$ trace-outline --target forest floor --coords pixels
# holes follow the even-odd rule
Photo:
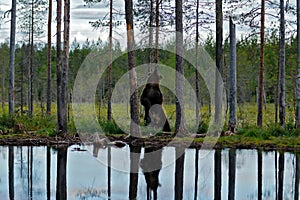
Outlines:
[[[129,145],[156,148],[160,148],[166,146],[183,147],[196,148],[200,149],[204,143],[210,147],[217,149],[227,148],[246,149],[277,150],[300,152],[300,136],[294,137],[284,136],[274,137],[274,136],[264,139],[253,137],[246,137],[242,135],[223,136],[218,138],[212,137],[199,137],[194,135],[182,137],[174,137],[170,134],[160,134],[160,135],[142,138],[136,138],[128,137],[128,135],[122,134],[109,134],[105,137],[111,141],[120,141]],[[27,133],[17,134],[0,135],[0,145],[29,146],[54,146],[80,144],[93,144],[93,140],[85,140],[90,142],[85,142],[84,138],[73,135],[61,136],[46,136],[41,134]]]

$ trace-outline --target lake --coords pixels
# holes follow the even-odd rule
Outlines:
[[[48,147],[32,147],[0,146],[0,199],[114,199],[128,199],[132,198],[143,199],[199,199],[203,200],[220,199],[235,199],[239,200],[256,199],[268,199],[272,200],[279,199],[299,199],[299,186],[300,156],[291,152],[285,152],[238,149],[209,150],[183,149],[172,147],[166,147],[161,150],[126,146],[122,148],[109,147],[93,152],[93,146],[84,146],[74,145],[67,148],[63,147],[52,148]]]

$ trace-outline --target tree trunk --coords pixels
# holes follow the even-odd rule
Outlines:
[[[131,93],[130,102],[130,113],[131,117],[130,130],[130,134],[137,137],[141,135],[139,125],[140,125],[139,112],[139,102],[137,90],[137,76],[135,68],[136,63],[135,62],[135,54],[134,39],[133,18],[133,4],[132,0],[125,0],[125,13],[126,17],[127,33],[127,38],[128,60],[128,64],[130,88],[130,95]]]
[[[176,96],[176,114],[175,131],[176,135],[177,133],[184,134],[186,130],[185,125],[184,101],[184,82],[183,78],[184,74],[183,59],[183,33],[182,12],[183,14],[182,5],[182,0],[177,0],[176,3],[176,11],[175,9],[176,15],[176,83],[175,90]]]
[[[216,72],[215,99],[215,124],[220,125],[222,118],[221,120],[222,114],[222,94],[221,79],[220,75],[222,75],[222,71],[223,65],[222,61],[223,49],[223,44],[222,46],[223,39],[223,23],[222,4],[222,0],[216,0],[216,64],[217,70],[216,68]]]
[[[27,101],[28,113],[26,113],[30,116],[31,114],[31,110],[30,112],[31,105],[30,105],[32,101],[31,100],[31,88],[30,90],[31,82],[31,53],[31,32],[29,29],[28,46],[28,63],[27,70],[28,68],[27,73]]]
[[[285,123],[285,28],[284,5],[284,0],[280,0],[280,57],[279,55],[280,60],[279,67],[280,67],[279,74],[279,86],[280,84],[279,90],[280,88],[279,97],[279,114],[280,126],[282,126],[283,127]]]
[[[51,60],[52,56],[51,47],[51,32],[52,14],[52,0],[49,0],[48,18],[48,39],[47,56],[47,105],[46,112],[49,117],[51,114],[51,103],[52,99],[51,82]]]
[[[15,85],[14,81],[15,77],[15,44],[16,26],[16,0],[12,0],[11,17],[11,23],[10,42],[10,51],[9,70],[9,100],[8,98],[9,104],[9,112],[10,114],[14,114],[14,109],[15,91]]]
[[[159,44],[158,44],[159,42],[159,16],[160,18],[159,14],[159,10],[160,0],[156,0],[156,16],[155,20],[156,28],[155,45],[155,63],[158,64],[159,60],[159,48],[158,50]]]
[[[113,0],[110,0],[110,16],[109,33],[109,52],[110,62],[108,70],[108,101],[107,116],[107,120],[110,121],[111,121],[111,113],[112,113],[111,109],[111,105],[112,89],[112,55],[112,30],[113,26],[112,21],[113,13]]]
[[[57,22],[56,41],[57,54],[56,57],[56,67],[57,73],[56,71],[57,81],[57,114],[58,128],[58,132],[61,132],[62,130],[62,122],[61,115],[62,117],[61,110],[61,90],[62,80],[61,57],[61,8],[62,0],[57,0],[57,14],[56,18]]]
[[[153,0],[150,0],[150,8],[149,25],[149,41],[148,58],[148,73],[151,73],[152,71],[152,53],[153,37]]]
[[[51,198],[51,151],[50,147],[47,147],[46,154],[46,173],[47,175],[46,180],[46,184],[47,192],[46,190],[47,196],[47,200],[50,200]]]
[[[230,84],[229,103],[229,119],[228,126],[229,130],[234,130],[236,126],[237,118],[237,97],[236,72],[236,36],[235,25],[232,20],[232,18],[230,18],[230,65]]]
[[[29,112],[29,116],[32,116],[33,112],[33,66],[34,48],[34,1],[32,0],[31,5],[31,38],[31,45],[30,43],[31,48],[30,51],[31,49],[30,55],[31,55],[29,59],[30,59],[30,70],[29,68],[30,74],[29,73],[30,77],[30,103]]]
[[[196,98],[196,125],[198,128],[200,120],[199,117],[200,111],[200,107],[199,100],[200,102],[199,89],[199,74],[198,70],[199,66],[199,61],[198,57],[199,53],[198,50],[199,52],[199,0],[197,0],[196,4],[196,45],[195,49],[196,53],[196,63],[195,78],[195,82]]]
[[[199,168],[199,151],[200,151],[199,149],[195,149],[195,184],[194,188],[195,186],[194,191],[194,200],[197,200],[198,196],[198,184]]]
[[[263,93],[264,88],[263,83],[264,85],[264,32],[265,14],[265,0],[261,0],[261,28],[260,37],[261,41],[260,58],[260,68],[259,77],[259,81],[258,88],[259,86],[258,103],[258,109],[257,122],[257,126],[262,126],[263,116],[263,97],[264,91]]]
[[[65,134],[67,133],[67,101],[68,97],[67,88],[68,77],[69,61],[69,44],[70,24],[70,0],[64,0],[64,33],[63,52],[62,74],[61,97],[61,129],[60,129],[64,135]]]
[[[297,0],[297,69],[296,86],[296,109],[295,124],[298,129],[300,126],[300,0]]]
[[[5,67],[5,66],[3,63],[2,68],[2,92],[1,90],[2,96],[2,101],[1,99],[2,103],[2,111],[4,114],[5,102],[5,74],[6,76],[5,70],[6,72]]]

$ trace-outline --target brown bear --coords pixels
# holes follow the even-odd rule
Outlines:
[[[163,109],[162,106],[163,100],[163,96],[160,90],[160,83],[159,85],[160,77],[157,68],[155,68],[154,72],[150,75],[144,88],[140,99],[142,105],[144,106],[145,110],[145,115],[144,119],[147,126],[151,123],[150,111],[151,113],[153,118],[156,118],[156,121],[152,123],[159,126],[163,125],[163,131],[166,132],[171,132],[171,130],[170,126]],[[159,124],[162,123],[166,122],[163,124]]]

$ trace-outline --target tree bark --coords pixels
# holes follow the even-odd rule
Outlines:
[[[9,149],[8,158],[8,165],[9,177],[8,181],[9,179],[9,198],[12,200],[14,199],[14,146],[9,146],[8,149]]]
[[[199,61],[198,57],[199,53],[198,50],[199,52],[199,0],[197,0],[196,3],[196,45],[195,49],[196,53],[196,60],[195,81],[196,98],[196,126],[199,126],[200,118],[199,119],[200,110],[200,106],[199,102],[200,98],[199,93],[199,74],[198,70],[199,66]]]
[[[69,44],[70,24],[70,0],[64,0],[64,30],[63,55],[62,76],[61,95],[61,129],[60,129],[64,135],[65,134],[67,133],[67,101],[68,97],[67,88],[68,77],[69,63]]]
[[[58,128],[58,132],[62,131],[62,121],[61,116],[62,116],[61,112],[62,108],[61,102],[61,98],[62,92],[61,94],[62,86],[62,76],[61,57],[61,14],[62,0],[57,0],[57,14],[56,18],[57,22],[56,41],[56,47],[57,51],[56,60],[56,67],[57,73],[56,71],[57,81],[57,116]]]
[[[11,17],[11,23],[10,42],[10,51],[9,70],[9,100],[8,98],[9,106],[9,113],[13,115],[14,114],[14,110],[15,90],[15,49],[15,44],[16,26],[16,0],[12,0]]]
[[[237,116],[237,96],[236,91],[237,93],[236,76],[236,36],[235,25],[233,22],[231,16],[229,21],[230,23],[230,84],[229,103],[229,119],[228,126],[229,130],[234,130],[236,126]]]
[[[51,82],[51,60],[52,56],[51,47],[51,32],[52,14],[52,0],[49,0],[48,18],[48,31],[47,38],[48,36],[47,44],[48,42],[47,51],[47,105],[46,112],[48,116],[51,115],[51,105],[52,99]]]
[[[263,103],[264,85],[263,87],[264,81],[264,37],[265,11],[265,0],[261,0],[261,25],[260,38],[261,42],[260,53],[260,65],[259,80],[258,89],[259,87],[258,102],[258,109],[257,122],[257,126],[262,126],[263,116]]]
[[[135,199],[137,198],[138,182],[138,178],[139,172],[138,174],[140,159],[141,147],[138,147],[130,146],[130,174],[129,191],[129,199]]]
[[[130,130],[130,134],[137,137],[141,135],[139,125],[140,125],[139,112],[139,102],[137,90],[137,76],[135,68],[136,63],[135,62],[135,55],[134,38],[133,17],[133,4],[132,0],[125,0],[125,13],[126,17],[127,33],[127,39],[128,59],[128,63],[130,90],[131,97],[130,98],[130,111],[131,117]]]
[[[30,37],[31,35],[30,44],[31,48],[30,49],[30,59],[29,74],[30,88],[29,86],[30,92],[30,102],[28,111],[29,116],[32,116],[33,112],[33,66],[34,48],[34,1],[32,0],[31,3],[31,32]]]
[[[153,16],[154,18],[153,13],[153,0],[150,0],[150,8],[149,25],[149,41],[148,58],[148,73],[151,73],[152,71],[152,53],[153,37]]]
[[[215,122],[218,126],[221,122],[222,112],[222,96],[221,83],[221,79],[220,75],[222,74],[223,62],[222,64],[223,46],[222,44],[223,40],[223,23],[222,4],[222,0],[216,0],[216,68],[217,66],[216,73],[216,78],[215,83],[216,81],[215,90]]]
[[[183,14],[182,5],[182,0],[177,0],[176,3],[176,11],[175,9],[176,15],[176,85],[175,89],[176,97],[176,114],[175,131],[176,135],[177,133],[184,134],[186,130],[185,125],[184,101],[184,82],[183,78],[184,74],[183,59],[183,33],[182,12]]]
[[[158,64],[159,60],[159,48],[158,50],[159,44],[158,44],[159,42],[159,16],[160,18],[159,14],[160,16],[159,11],[159,6],[161,1],[160,0],[156,0],[156,16],[155,20],[156,28],[155,45],[155,63]]]
[[[279,181],[278,190],[278,200],[282,200],[283,199],[283,195],[284,179],[284,153],[282,152],[280,152],[279,157],[279,166],[278,177]]]
[[[300,0],[297,0],[297,69],[296,86],[296,109],[295,124],[298,129],[300,126]]]
[[[280,57],[279,68],[280,66],[279,75],[279,86],[280,84],[279,90],[280,88],[279,97],[279,114],[280,126],[284,126],[285,122],[285,27],[284,4],[284,0],[280,0],[280,54],[279,59]]]
[[[110,62],[108,70],[108,101],[107,116],[107,120],[110,121],[111,121],[111,113],[112,113],[111,109],[111,105],[112,89],[112,30],[113,26],[112,21],[113,13],[113,0],[110,0],[110,16],[109,33],[109,52]]]

